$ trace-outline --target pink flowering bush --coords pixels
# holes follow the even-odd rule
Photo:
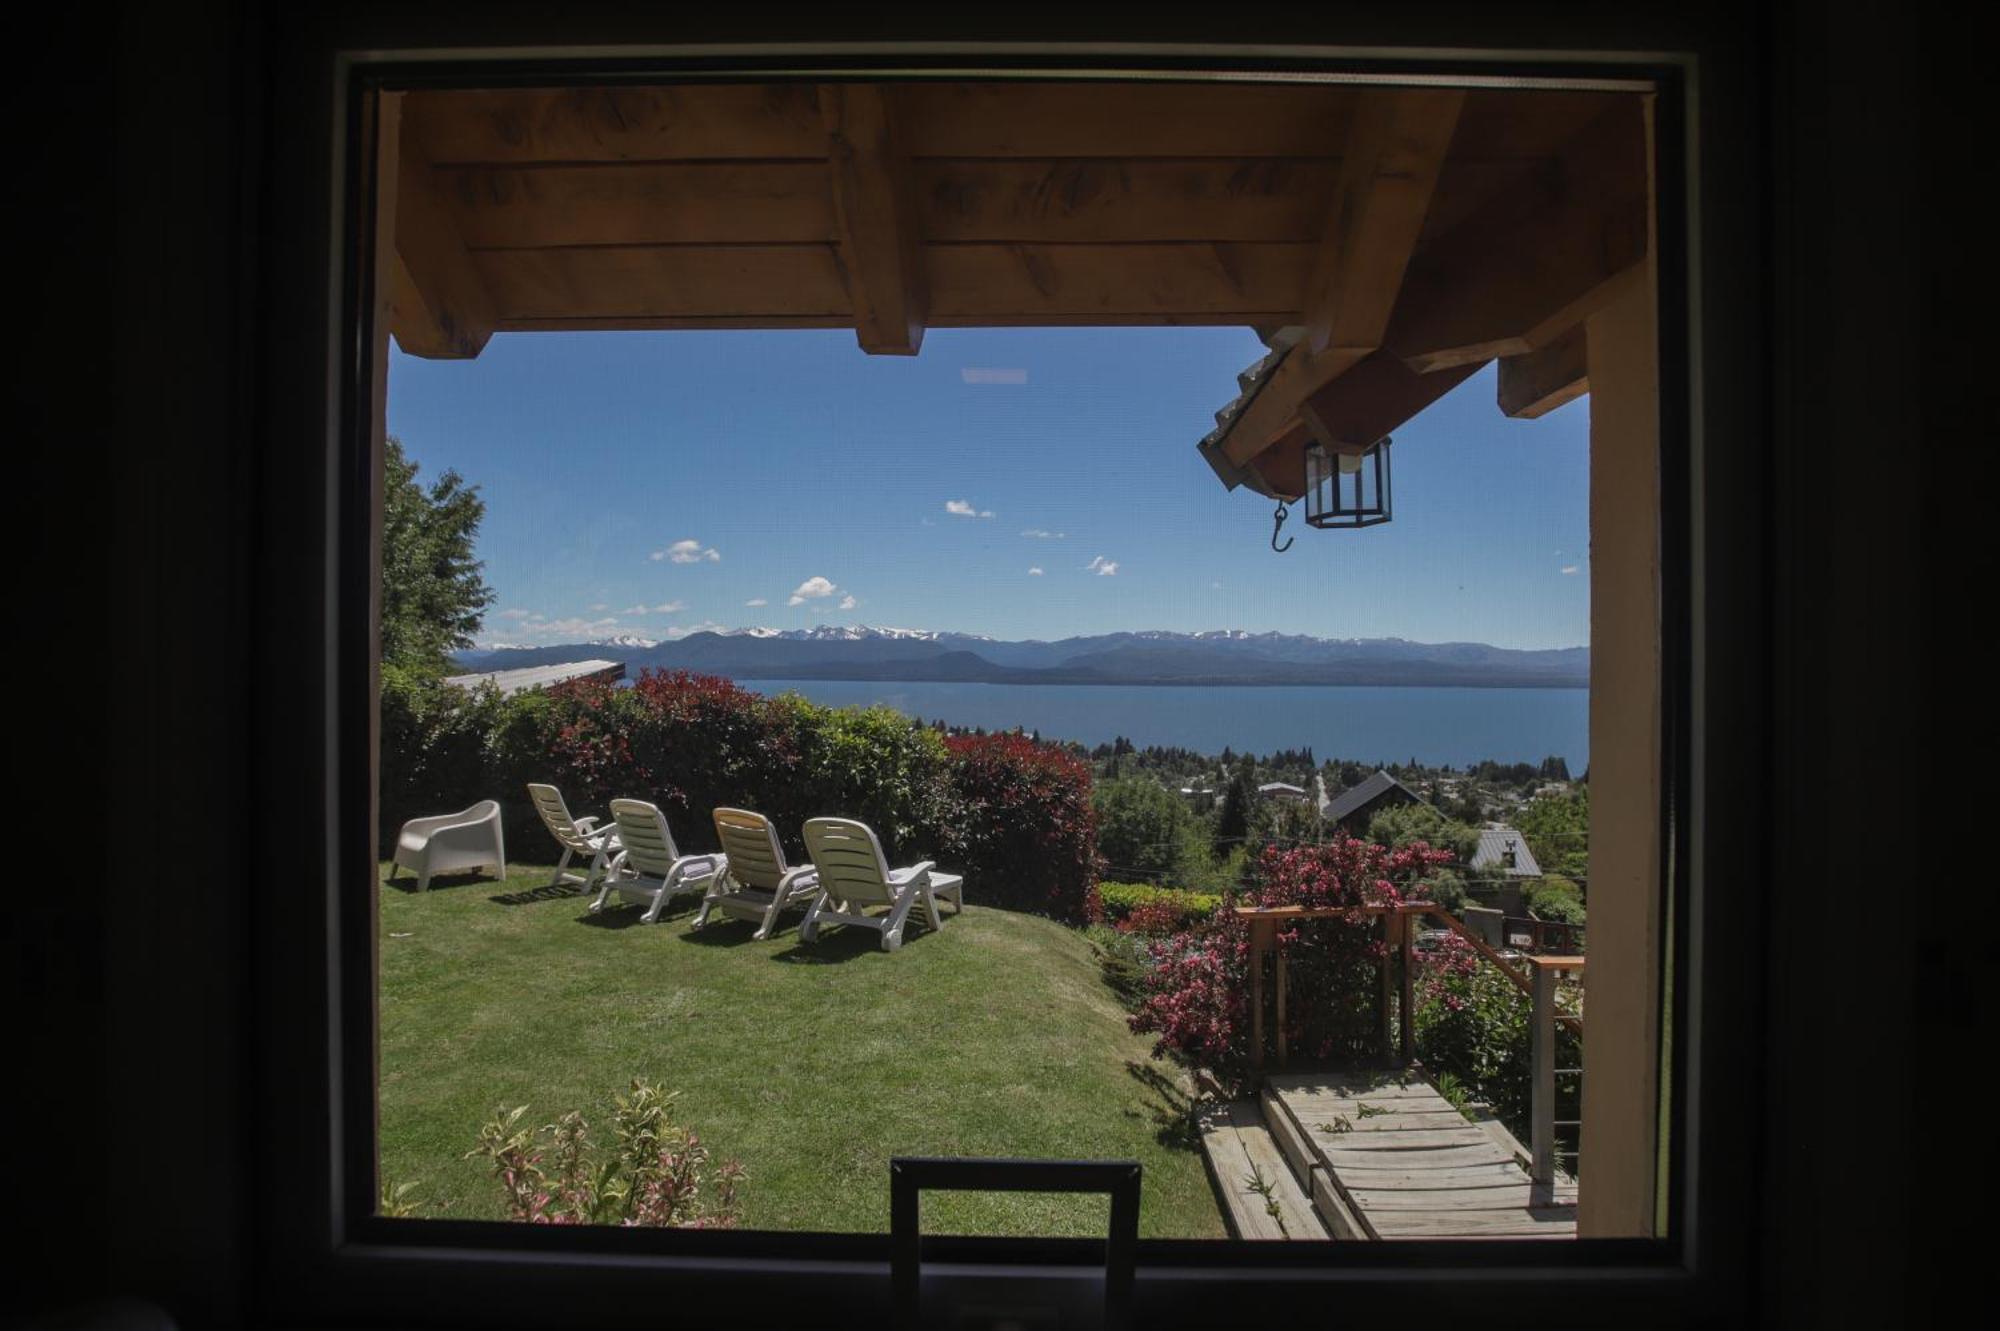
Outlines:
[[[1327,845],[1265,849],[1247,905],[1343,910],[1350,913],[1299,922],[1277,934],[1288,967],[1287,1042],[1294,1053],[1318,1060],[1375,1053],[1379,988],[1376,966],[1384,951],[1374,918],[1360,908],[1418,898],[1423,877],[1453,858],[1420,842],[1395,850],[1345,836]],[[1138,1008],[1129,1021],[1134,1031],[1156,1033],[1155,1055],[1173,1055],[1210,1069],[1225,1081],[1242,1082],[1250,1064],[1249,933],[1247,924],[1224,910],[1210,923],[1154,942]]]
[[[739,1188],[748,1176],[740,1163],[730,1159],[710,1169],[710,1153],[693,1130],[673,1122],[670,1111],[673,1097],[642,1079],[633,1080],[629,1095],[616,1097],[613,1118],[616,1146],[600,1160],[593,1148],[586,1119],[576,1110],[541,1128],[520,1128],[527,1105],[501,1113],[482,1127],[478,1144],[466,1157],[488,1159],[503,1191],[508,1218],[527,1223],[565,1225],[587,1224],[703,1228],[732,1228],[739,1219]]]

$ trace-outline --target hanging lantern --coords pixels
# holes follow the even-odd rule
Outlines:
[[[1388,523],[1392,518],[1389,456],[1390,438],[1386,436],[1359,454],[1333,453],[1317,441],[1305,449],[1306,523],[1320,529],[1361,528]]]

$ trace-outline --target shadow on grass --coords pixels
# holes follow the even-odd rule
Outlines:
[[[488,899],[497,904],[508,906],[517,906],[564,899],[577,899],[582,895],[574,885],[544,885],[535,888],[492,896]]]
[[[447,875],[436,875],[431,878],[428,891],[436,891],[482,883],[490,885],[498,881],[488,874],[473,872]],[[383,885],[408,895],[419,895],[418,888],[419,878],[407,872],[392,879],[383,879]]]
[[[608,903],[604,911],[593,913],[587,911],[576,918],[578,922],[592,927],[604,929],[621,929],[644,924],[643,916],[648,908],[638,903],[613,905]],[[695,900],[677,903],[671,901],[662,911],[656,922],[656,926],[667,926],[692,914],[699,904]]]
[[[714,916],[708,923],[697,929],[692,929],[681,936],[681,941],[706,946],[734,946],[752,942],[757,925],[752,922],[725,916]]]
[[[1173,1077],[1154,1064],[1127,1060],[1126,1073],[1152,1094],[1153,1100],[1144,1107],[1144,1115],[1154,1123],[1156,1142],[1169,1149],[1191,1151],[1199,1149],[1201,1144],[1199,1123],[1200,1097],[1189,1092]],[[1139,1109],[1125,1109],[1124,1114],[1133,1120],[1143,1116]]]
[[[836,926],[822,929],[814,942],[797,941],[793,947],[773,955],[772,961],[813,965],[845,963],[872,952],[881,952],[881,936],[871,930]],[[906,932],[904,947],[910,946],[912,941]],[[920,944],[924,935],[920,934],[915,941]]]

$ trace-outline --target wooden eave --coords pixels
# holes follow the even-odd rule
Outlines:
[[[1237,324],[1292,333],[1253,402],[1239,403],[1202,449],[1225,481],[1288,494],[1305,445],[1336,421],[1375,422],[1427,397],[1381,363],[1389,357],[1439,386],[1497,357],[1522,359],[1502,384],[1510,414],[1534,414],[1582,392],[1583,367],[1570,333],[1644,254],[1647,170],[1641,98],[1631,93],[1215,83],[739,83],[411,93],[397,95],[395,243],[387,306],[397,343],[416,356],[474,357],[494,330],[852,327],[867,352],[916,355],[927,326]]]

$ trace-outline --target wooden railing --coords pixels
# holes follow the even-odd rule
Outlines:
[[[1432,902],[1416,902],[1343,908],[1235,907],[1233,914],[1248,925],[1251,993],[1251,1063],[1254,1071],[1263,1070],[1265,1051],[1265,956],[1274,956],[1276,1045],[1279,1065],[1288,1062],[1286,952],[1276,944],[1283,926],[1313,919],[1377,920],[1387,947],[1379,964],[1378,1049],[1385,1060],[1390,1059],[1392,993],[1398,987],[1391,975],[1390,958],[1400,952],[1400,1001],[1395,1003],[1397,1058],[1406,1065],[1414,1060],[1414,995],[1416,923],[1423,918],[1436,918],[1508,978],[1531,1001],[1531,1176],[1538,1183],[1552,1182],[1556,1166],[1556,1127],[1555,1110],[1557,1073],[1581,1071],[1557,1069],[1555,1028],[1558,1021],[1581,1033],[1582,1016],[1561,1010],[1557,1000],[1558,981],[1566,975],[1582,973],[1586,960],[1578,954],[1523,957],[1524,968],[1501,954],[1453,914]]]

